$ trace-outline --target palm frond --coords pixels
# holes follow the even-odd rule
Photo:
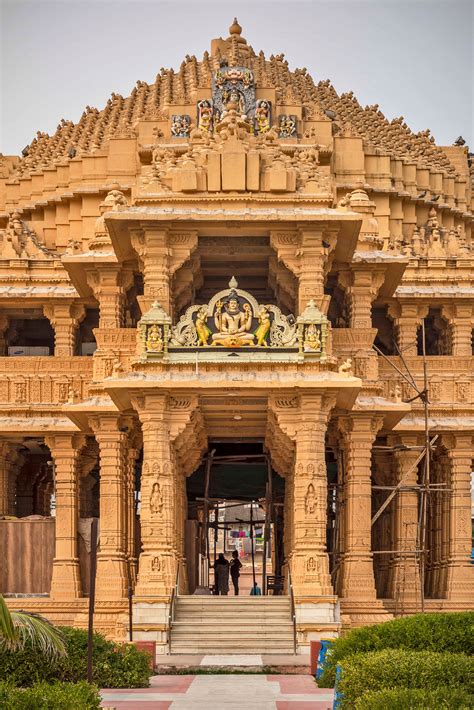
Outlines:
[[[11,643],[15,641],[16,635],[14,626],[11,614],[2,595],[0,595],[0,640],[6,643]]]
[[[52,658],[67,655],[66,645],[61,631],[55,627],[45,618],[37,614],[20,611],[9,611],[4,598],[0,594],[0,646],[8,650],[15,651],[23,649],[28,641],[42,653]]]
[[[62,633],[46,619],[40,615],[18,611],[11,612],[13,624],[18,635],[19,641],[22,648],[28,641],[44,655],[51,657],[67,656],[67,651],[64,639]]]

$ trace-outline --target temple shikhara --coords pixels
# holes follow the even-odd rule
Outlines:
[[[0,156],[0,590],[11,607],[37,611],[56,623],[87,626],[92,520],[99,518],[94,626],[116,640],[129,638],[131,596],[134,639],[154,639],[159,653],[213,649],[293,650],[347,628],[416,612],[472,609],[471,494],[474,424],[473,392],[474,260],[472,177],[467,146],[437,146],[429,131],[413,133],[402,118],[387,120],[377,105],[362,107],[352,93],[338,95],[328,80],[315,83],[304,68],[291,71],[283,54],[254,53],[235,19],[227,39],[215,39],[200,61],[188,54],[178,70],[161,69],[152,85],[139,80],[128,98],[113,93],[102,110],[87,106],[78,123],[62,119],[53,136],[40,132],[19,156]],[[236,550],[262,589],[263,596],[213,596],[215,554]],[[229,613],[231,638],[224,637]]]

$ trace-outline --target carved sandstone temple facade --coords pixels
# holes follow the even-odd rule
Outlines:
[[[2,155],[0,166],[0,444],[1,590],[13,607],[32,609],[64,624],[86,624],[90,518],[99,517],[96,626],[115,638],[126,638],[128,586],[133,587],[136,622],[165,649],[167,612],[178,571],[181,594],[189,591],[188,519],[202,520],[202,510],[188,505],[187,484],[215,443],[261,446],[285,486],[280,508],[283,528],[281,574],[291,573],[300,643],[356,625],[419,611],[423,594],[425,610],[461,610],[472,605],[470,481],[474,430],[473,392],[474,258],[471,179],[466,148],[436,146],[428,131],[414,135],[401,118],[388,121],[376,105],[363,108],[351,93],[339,96],[327,80],[315,84],[304,68],[291,72],[282,54],[266,58],[249,47],[236,20],[227,39],[215,39],[201,61],[187,55],[178,71],[162,70],[152,85],[139,81],[127,99],[114,93],[102,111],[87,107],[77,125],[63,119],[53,136],[39,133],[20,158]],[[428,496],[424,590],[420,590],[418,513],[424,431],[422,403],[391,363],[403,369],[396,344],[420,387],[423,378],[420,336],[422,323],[426,330],[431,436],[438,435],[432,451],[431,476],[439,491]],[[371,519],[394,486],[403,479],[404,486],[372,527]]]

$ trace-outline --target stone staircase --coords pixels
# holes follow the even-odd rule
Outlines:
[[[237,597],[195,596],[181,596],[176,599],[174,619],[171,631],[171,653],[179,654],[259,654],[263,653],[282,654],[292,654],[294,650],[290,598],[285,596]]]

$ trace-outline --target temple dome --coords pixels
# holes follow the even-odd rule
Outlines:
[[[81,154],[93,153],[105,147],[110,137],[134,135],[134,127],[140,119],[150,119],[169,114],[170,105],[195,104],[197,89],[211,86],[212,75],[222,63],[249,68],[254,74],[256,86],[276,88],[277,101],[304,106],[303,116],[328,116],[338,124],[336,131],[341,129],[362,137],[367,144],[393,156],[410,159],[427,167],[452,174],[456,172],[443,149],[435,144],[429,130],[414,134],[400,117],[389,122],[377,105],[362,107],[352,92],[339,95],[328,79],[315,84],[305,68],[290,71],[283,53],[266,58],[263,52],[256,53],[241,35],[242,29],[235,17],[229,29],[230,38],[214,40],[211,53],[205,52],[201,61],[187,54],[178,71],[162,68],[153,83],[138,81],[128,97],[113,93],[102,110],[87,106],[77,124],[62,118],[53,136],[39,132],[27,148],[16,169],[17,175],[43,169]]]

